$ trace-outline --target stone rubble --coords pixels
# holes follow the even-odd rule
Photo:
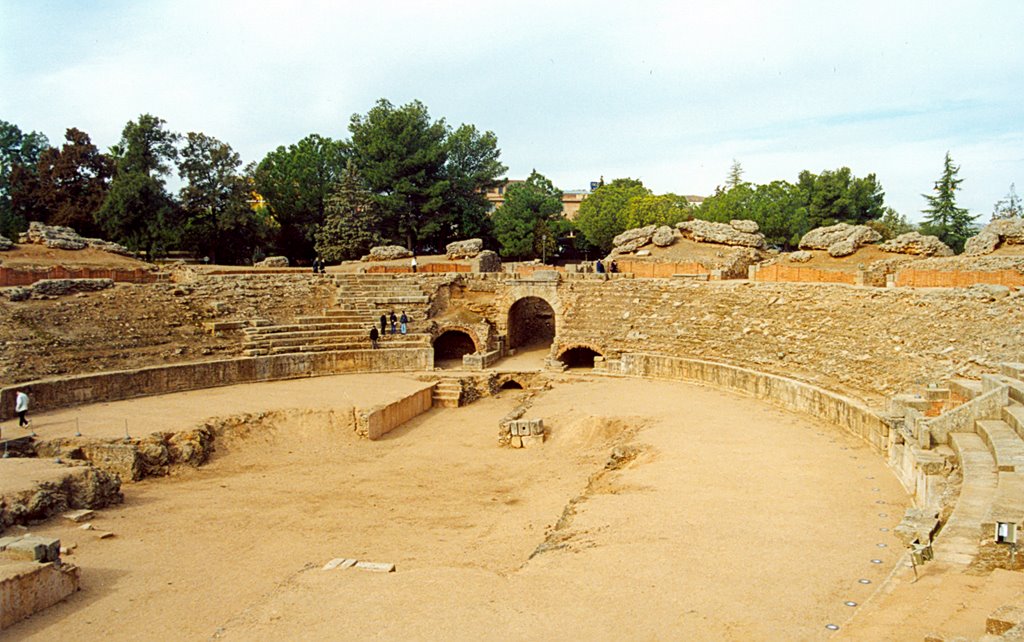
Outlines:
[[[411,258],[414,254],[403,246],[395,245],[390,246],[378,246],[371,248],[369,254],[361,258],[362,261],[386,261],[407,258]]]
[[[254,264],[254,267],[259,268],[285,268],[291,266],[288,258],[284,256],[270,256]]]
[[[924,235],[917,232],[910,232],[898,236],[883,243],[878,246],[880,250],[892,253],[926,256],[937,256],[941,257],[954,255],[953,250],[935,236],[931,235]]]
[[[837,258],[853,254],[859,247],[880,241],[882,237],[878,232],[865,225],[853,225],[841,223],[836,225],[818,228],[812,230],[803,236],[799,243],[799,248],[803,250],[827,250],[830,256]]]
[[[0,251],[8,251],[14,249],[15,245],[11,240],[7,238],[0,234]]]
[[[996,220],[987,225],[979,234],[967,240],[965,247],[964,254],[971,256],[977,256],[989,254],[1004,245],[1019,245],[1024,244],[1024,219],[1018,218]]]
[[[482,239],[476,238],[458,241],[447,244],[446,249],[446,259],[453,260],[473,258],[480,254],[483,249],[483,243]]]
[[[729,224],[694,219],[694,220],[677,223],[676,227],[682,234],[684,238],[689,238],[695,241],[713,243],[725,245],[746,247],[765,250],[767,246],[764,235],[756,231],[752,232],[746,231],[752,229],[751,222],[756,228],[756,223],[749,221],[734,221]]]
[[[50,248],[69,250],[73,251],[91,248],[126,256],[133,256],[132,252],[122,245],[100,239],[86,238],[81,236],[70,227],[58,226],[50,226],[38,221],[34,221],[29,224],[28,231],[22,234],[22,242],[43,245]]]

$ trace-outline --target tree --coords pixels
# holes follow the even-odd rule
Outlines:
[[[955,193],[963,179],[957,178],[960,168],[954,165],[950,154],[947,150],[942,176],[934,183],[934,194],[922,194],[929,206],[921,211],[927,216],[921,226],[924,233],[935,235],[957,253],[961,252],[967,239],[974,234],[973,220],[978,217],[970,215],[967,209],[957,207]]]
[[[669,193],[670,194],[658,195],[649,194],[634,197],[627,202],[623,215],[623,222],[625,229],[629,229],[653,225],[667,225],[672,226],[681,221],[687,220],[693,215],[693,211],[685,197]]]
[[[996,202],[993,209],[992,220],[1011,218],[1024,218],[1024,205],[1015,191],[1015,184],[1011,183],[1008,194],[1002,199]]]
[[[651,191],[644,186],[640,180],[625,178],[620,178],[598,188],[581,203],[575,222],[577,226],[591,244],[603,251],[610,251],[614,237],[629,228],[626,222],[626,207],[630,200],[636,197],[651,195]]]
[[[228,144],[202,133],[188,132],[181,153],[178,168],[179,175],[186,183],[180,190],[179,198],[183,215],[182,246],[191,248],[200,255],[207,257],[214,263],[240,263],[251,257],[260,240],[258,221],[249,204],[249,187],[247,179],[240,171],[242,163],[240,157]]]
[[[729,189],[737,187],[744,182],[742,178],[744,171],[739,161],[733,159],[733,162],[730,168],[726,181],[726,187]]]
[[[419,240],[442,234],[436,213],[450,196],[451,184],[446,168],[448,151],[445,142],[449,131],[443,119],[433,122],[425,105],[417,100],[396,109],[388,100],[380,99],[366,115],[353,114],[350,121],[351,149],[355,162],[382,209],[382,234],[393,241],[398,240],[415,253]]]
[[[564,230],[562,211],[562,192],[547,178],[533,170],[525,182],[511,183],[506,190],[504,203],[494,213],[492,218],[495,236],[500,246],[499,253],[504,257],[522,259],[538,258],[546,254],[553,254],[557,246],[557,239]]]
[[[314,252],[313,245],[315,232],[324,221],[328,197],[343,171],[347,152],[343,143],[312,133],[294,145],[280,146],[265,157],[256,168],[253,175],[256,189],[268,202],[275,221],[279,227],[277,237],[273,244],[277,252],[293,258],[311,258]]]
[[[336,188],[327,201],[325,221],[316,232],[315,248],[318,255],[326,261],[335,262],[355,259],[365,254],[381,240],[376,230],[379,223],[380,209],[372,194],[363,184],[361,176],[353,162],[349,160]]]
[[[50,148],[43,152],[37,165],[36,189],[29,197],[40,211],[40,218],[49,224],[71,227],[84,236],[96,236],[101,232],[93,217],[105,200],[114,171],[113,159],[99,151],[86,132],[70,127],[65,134],[65,143],[60,149]]]
[[[13,210],[11,200],[13,190],[30,190],[35,186],[31,183],[36,179],[36,167],[42,153],[49,145],[47,138],[42,133],[36,132],[23,133],[16,125],[0,119],[0,235],[16,239],[19,232],[27,230],[27,220],[24,215]]]
[[[116,170],[104,203],[95,214],[96,223],[106,232],[108,238],[121,243],[134,250],[145,250],[149,257],[166,252],[177,241],[179,225],[177,206],[167,192],[164,181],[178,155],[176,144],[181,136],[165,129],[165,121],[149,114],[142,114],[137,121],[129,121],[123,130],[120,142],[112,148],[115,159]]]
[[[448,190],[440,210],[437,214],[436,232],[425,240],[440,251],[449,241],[478,237],[487,240],[492,234],[492,227],[489,215],[490,204],[485,197],[486,190],[498,186],[507,168],[499,159],[500,155],[495,134],[489,131],[481,133],[472,125],[464,124],[449,134],[446,140],[447,160],[445,166],[445,176],[448,183]]]
[[[842,222],[853,224],[861,224],[881,218],[884,212],[884,193],[874,174],[869,174],[864,178],[856,178],[848,167],[843,167],[833,171],[827,170],[818,175],[806,170],[799,174],[797,185],[804,193],[807,212],[812,228],[832,225]]]
[[[884,240],[888,240],[909,232],[917,231],[917,226],[908,221],[906,217],[890,207],[885,207],[883,217],[877,221],[872,221],[867,224],[881,234]]]

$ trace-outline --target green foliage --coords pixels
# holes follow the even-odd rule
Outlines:
[[[834,171],[823,171],[819,176],[805,170],[799,174],[797,186],[805,194],[805,203],[811,228],[833,225],[842,222],[853,224],[861,224],[881,218],[884,212],[884,192],[873,173],[864,178],[856,178],[847,166]]]
[[[342,142],[312,134],[292,145],[280,146],[265,157],[254,170],[255,188],[268,202],[278,229],[277,237],[272,244],[275,252],[294,258],[311,258],[313,254],[313,240],[316,229],[324,222],[327,200],[335,183],[344,169],[347,152]]]
[[[178,238],[180,223],[176,205],[166,190],[164,179],[177,156],[176,144],[180,136],[164,129],[165,121],[149,114],[142,114],[137,122],[129,121],[123,130],[120,142],[112,148],[115,158],[116,170],[104,203],[95,213],[94,219],[109,239],[121,243],[134,250],[144,250],[150,258],[162,254],[175,245]]]
[[[992,220],[1012,218],[1020,218],[1024,217],[1024,204],[1016,193],[1015,188],[1015,184],[1011,183],[1008,194],[1002,199],[996,202],[993,209]]]
[[[954,165],[950,153],[946,152],[942,176],[934,183],[934,194],[922,194],[929,206],[921,211],[927,216],[921,226],[922,232],[936,236],[957,253],[962,252],[966,241],[976,232],[973,222],[977,217],[970,215],[967,209],[957,207],[955,193],[963,179],[957,178],[960,168]]]
[[[438,251],[453,240],[473,238],[491,239],[492,227],[489,215],[490,204],[484,196],[486,190],[499,185],[507,167],[500,162],[500,152],[495,134],[489,131],[481,133],[472,125],[463,125],[448,134],[445,144],[446,150],[445,178],[449,182],[444,202],[434,218],[433,233],[424,241]]]
[[[730,168],[726,181],[726,185],[727,189],[735,188],[744,182],[742,178],[744,171],[739,161],[733,159],[733,162]]]
[[[42,153],[49,145],[47,138],[39,132],[24,133],[15,124],[0,120],[0,235],[16,240],[18,233],[27,229],[27,219],[24,213],[13,210],[11,200],[12,192],[28,192],[35,187],[33,182],[36,178],[36,166]]]
[[[554,254],[557,238],[568,229],[561,222],[562,202],[562,192],[553,185],[551,181],[534,170],[525,182],[512,183],[506,188],[504,204],[494,212],[492,219],[495,237],[499,244],[499,253],[505,258],[530,259]]]
[[[630,228],[626,220],[628,204],[632,198],[652,195],[651,191],[644,186],[639,179],[621,178],[599,187],[581,203],[575,222],[590,244],[606,252],[611,249],[613,237]]]
[[[801,172],[797,185],[782,180],[763,185],[740,182],[728,187],[740,175],[732,171],[726,189],[720,188],[699,207],[695,215],[701,219],[725,223],[735,219],[753,220],[757,222],[769,245],[789,249],[795,248],[802,236],[812,229],[841,222],[862,224],[882,217],[884,212],[884,194],[873,173],[862,179],[853,177],[848,167],[832,171],[826,171],[819,175],[806,171]]]
[[[681,221],[687,220],[693,216],[694,212],[685,197],[670,193],[662,195],[647,194],[634,197],[627,202],[623,215],[624,230],[652,225],[667,225],[672,226]]]
[[[248,203],[249,198],[248,183],[240,170],[242,163],[240,157],[229,145],[202,133],[189,132],[180,154],[179,175],[187,183],[180,191],[179,199],[183,215],[182,247],[191,248],[197,255],[208,257],[215,263],[242,263],[249,258],[261,240],[258,220]]]
[[[382,211],[382,234],[393,241],[399,240],[414,253],[421,239],[444,235],[437,212],[451,195],[451,183],[448,177],[446,140],[448,129],[443,119],[432,122],[425,105],[417,100],[396,109],[388,100],[382,99],[364,116],[355,113],[350,119],[351,147],[353,157],[371,191],[375,194]]]
[[[903,234],[917,230],[917,226],[907,220],[907,218],[899,213],[891,207],[885,207],[883,217],[876,221],[871,221],[866,224],[881,234],[884,240],[888,240]]]
[[[316,232],[315,248],[318,255],[327,262],[337,262],[356,259],[365,254],[381,240],[376,231],[376,226],[380,217],[380,209],[371,192],[364,185],[355,164],[350,160],[342,174],[341,179],[336,189],[328,199],[325,221]]]

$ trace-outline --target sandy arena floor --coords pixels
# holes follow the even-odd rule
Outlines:
[[[6,639],[597,639],[820,639],[833,635],[824,625],[846,623],[864,604],[899,563],[903,551],[891,533],[909,500],[877,454],[838,430],[737,395],[682,383],[567,375],[538,397],[527,417],[543,417],[551,435],[541,449],[497,449],[497,421],[518,403],[519,390],[453,410],[434,409],[375,442],[359,440],[346,427],[325,427],[324,414],[417,388],[421,383],[408,376],[352,375],[216,389],[107,404],[35,417],[39,435],[74,432],[73,413],[86,435],[123,432],[123,418],[148,429],[183,428],[205,417],[296,407],[275,429],[225,441],[206,467],[124,486],[125,504],[99,513],[94,526],[117,533],[103,541],[58,518],[31,529],[78,546],[68,560],[82,567],[82,592],[4,632]],[[396,563],[396,574],[319,570],[335,556]],[[621,467],[605,467],[614,448],[627,455]]]

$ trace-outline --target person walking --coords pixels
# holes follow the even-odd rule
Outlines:
[[[394,335],[397,333],[397,325],[398,319],[393,309],[389,316],[391,330],[391,334]]]
[[[380,327],[380,331],[381,339],[386,334],[387,326],[387,318],[385,314],[381,314],[379,321]]]
[[[418,265],[416,256],[414,254],[411,260],[411,269],[414,274],[415,272],[416,274]]]
[[[400,331],[402,335],[406,335],[407,331],[408,318],[404,309],[400,318]]]
[[[379,335],[376,326],[371,326],[369,334],[372,349],[378,349],[378,339]]]
[[[605,272],[605,268],[602,261],[598,258],[595,265],[595,269],[596,273],[600,274],[604,274]]]
[[[31,422],[25,417],[29,409],[29,402],[28,389],[22,389],[17,391],[15,399],[15,411],[19,420],[19,426],[22,427],[28,426]]]

